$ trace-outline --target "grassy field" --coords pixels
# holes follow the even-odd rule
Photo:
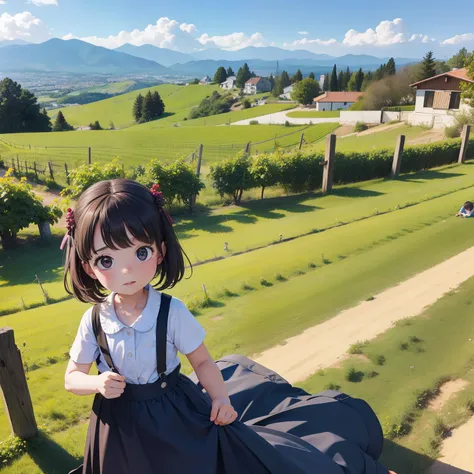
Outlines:
[[[266,200],[214,211],[198,218],[178,220],[175,227],[185,248],[193,261],[224,255],[230,257],[195,266],[192,278],[184,280],[171,292],[185,301],[193,309],[208,332],[207,343],[214,357],[229,353],[254,354],[324,320],[382,290],[471,246],[472,222],[452,217],[461,202],[471,198],[474,166],[468,164],[408,175],[393,181],[383,180],[338,188],[331,196],[308,195]],[[88,306],[73,299],[2,317],[2,326],[14,327],[17,344],[21,347],[23,360],[29,366],[28,380],[38,422],[48,439],[3,471],[14,474],[71,469],[82,454],[86,425],[80,422],[89,415],[91,397],[78,397],[63,391],[63,376],[67,353],[74,337],[79,319]],[[38,285],[32,281],[36,272],[40,277],[51,297],[61,297],[61,254],[58,248],[60,234],[51,246],[43,247],[27,241],[17,251],[0,253],[0,301],[27,295],[41,300]],[[374,405],[380,417],[389,424],[397,422],[396,415],[409,406],[413,398],[412,390],[397,388],[381,382],[402,370],[406,362],[396,362],[397,336],[383,349],[388,361],[378,376],[359,384],[343,385],[351,393],[376,387],[380,398],[387,388],[398,390],[397,409],[381,400]],[[419,381],[419,386],[429,384],[435,376],[459,372],[460,360],[447,357],[443,365],[434,362]],[[305,385],[314,391],[343,376],[345,368],[323,377],[311,378]],[[0,440],[9,435],[9,428],[5,413],[0,406]],[[203,282],[211,296],[212,304],[210,308],[200,308]],[[447,347],[438,346],[439,358],[452,352],[452,346],[460,341],[453,335]],[[431,329],[419,328],[414,335],[428,342]],[[34,227],[22,233],[23,238],[31,237],[36,231]],[[223,251],[223,241],[229,241],[230,256]],[[279,233],[292,240],[277,244]],[[460,329],[452,332],[468,334],[467,322]],[[441,327],[432,328],[433,333],[441,334]],[[402,373],[400,387],[407,385]],[[406,439],[401,439],[396,446],[404,446]],[[410,474],[418,471],[399,469]],[[374,346],[370,353],[382,350]],[[426,345],[426,353],[434,350]],[[460,348],[463,358],[467,350]],[[251,249],[255,251],[234,255]],[[23,270],[28,266],[32,274]]]
[[[99,120],[103,127],[108,127],[110,121],[113,122],[116,128],[126,128],[135,125],[132,114],[133,104],[135,99],[139,92],[143,95],[150,91],[154,92],[155,90],[159,92],[166,106],[165,112],[167,116],[182,113],[189,113],[190,108],[200,103],[202,99],[211,94],[215,90],[219,90],[218,86],[181,86],[169,84],[164,84],[150,88],[132,92],[89,104],[62,109],[67,120],[71,125],[78,126],[86,126],[91,122]],[[49,114],[54,119],[57,114],[57,109]]]
[[[340,117],[340,111],[324,111],[306,110],[297,111],[288,113],[286,117],[293,118],[331,118]]]
[[[368,152],[376,149],[380,149],[384,148],[389,149],[394,149],[396,144],[397,137],[402,134],[406,136],[406,141],[417,137],[426,130],[422,127],[404,125],[390,130],[377,132],[375,127],[372,131],[372,133],[365,133],[359,136],[355,135],[337,139],[336,148],[339,151],[349,151]],[[316,149],[324,149],[325,143],[320,143],[314,147]]]
[[[234,155],[245,147],[246,142],[258,143],[258,151],[273,150],[276,144],[282,146],[296,145],[300,138],[300,132],[304,129],[308,141],[323,138],[334,129],[338,124],[315,124],[309,129],[303,126],[290,128],[282,126],[268,125],[241,127],[173,127],[148,130],[136,127],[121,131],[96,131],[23,134],[1,135],[0,140],[5,140],[9,145],[3,144],[2,156],[7,160],[19,155],[21,160],[35,161],[45,163],[51,160],[62,165],[66,162],[71,166],[77,166],[87,162],[88,154],[88,146],[92,148],[93,162],[107,162],[116,157],[120,158],[127,168],[144,163],[155,157],[166,161],[171,161],[194,152],[201,142],[204,146],[204,164],[209,165]]]
[[[406,176],[398,180],[390,181],[381,180],[338,188],[329,196],[310,195],[267,199],[263,201],[244,202],[242,206],[234,206],[216,210],[198,217],[177,219],[176,231],[192,263],[196,263],[266,246],[276,242],[280,233],[287,239],[310,233],[313,229],[324,230],[339,224],[369,217],[377,213],[389,212],[412,203],[418,203],[431,198],[467,188],[462,199],[472,199],[472,192],[469,188],[474,177],[474,167],[470,165],[460,167],[449,167]],[[34,280],[37,273],[52,298],[59,299],[65,296],[61,281],[62,255],[57,246],[43,247],[39,244],[26,254],[24,248],[0,254],[0,264],[2,268],[2,277],[0,281],[0,312],[22,307],[21,297],[26,305],[40,304],[43,300],[39,286]],[[220,283],[209,283],[211,291],[222,291]],[[22,234],[26,236],[37,231],[36,226],[32,226]],[[200,293],[199,286],[185,290],[190,294]],[[59,241],[64,229],[53,228]],[[229,243],[229,252],[224,251],[224,240]],[[32,270],[28,273],[24,271],[25,266]],[[212,277],[206,277],[206,281],[212,281]],[[182,287],[190,285],[188,281]],[[411,181],[415,175],[416,182]]]
[[[457,220],[451,215],[469,191],[460,191],[435,200],[427,201],[408,208],[304,237],[239,256],[196,267],[192,278],[180,283],[174,293],[191,303],[202,282],[206,283],[214,302],[213,307],[199,310],[198,316],[208,333],[207,343],[214,357],[229,353],[254,354],[321,321],[383,289],[470,246],[471,222]],[[6,473],[40,472],[33,459],[50,457],[60,443],[69,455],[59,456],[56,462],[64,462],[63,470],[73,462],[71,456],[80,456],[85,434],[84,426],[79,423],[90,411],[90,397],[78,397],[63,391],[64,358],[74,336],[80,316],[87,306],[72,300],[3,317],[2,323],[15,329],[16,339],[22,346],[23,360],[34,369],[27,374],[38,423],[51,434],[52,441],[5,469]],[[3,412],[0,416],[0,440],[8,435],[8,424]],[[382,419],[391,414],[380,402],[376,410]],[[345,198],[363,207],[365,199],[352,195]],[[385,349],[388,369],[394,359],[390,347]],[[427,332],[417,331],[415,335],[428,340]],[[222,285],[219,292],[215,277],[218,273]],[[268,282],[268,286],[259,284],[262,277]],[[416,184],[408,181],[403,183],[407,188]],[[350,393],[358,393],[355,388],[352,383]],[[338,380],[333,375],[324,381]],[[399,400],[397,406],[403,405],[404,400]],[[444,349],[438,348],[440,358]],[[268,211],[277,212],[272,206]],[[413,395],[407,391],[407,399]]]

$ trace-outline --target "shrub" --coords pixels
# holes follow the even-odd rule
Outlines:
[[[448,138],[455,138],[460,137],[461,134],[461,130],[455,125],[448,127],[445,128],[445,137]]]
[[[357,122],[354,128],[354,132],[361,132],[368,129],[368,127],[364,122],[358,121],[360,122]]]
[[[332,383],[327,384],[324,388],[326,390],[334,390],[339,391],[341,387],[339,387],[341,386],[336,384],[331,382]]]
[[[361,341],[356,342],[356,343],[351,345],[348,351],[348,354],[354,355],[359,354],[363,354],[363,348],[365,347],[366,343]]]
[[[250,120],[249,124],[252,125],[257,125],[259,124],[258,120]]]
[[[347,370],[347,371],[345,375],[346,380],[353,383],[362,381],[364,374],[363,372],[359,371],[353,367],[352,367]]]
[[[286,127],[290,127],[290,124],[288,120],[286,120],[284,126]]]
[[[383,355],[379,355],[376,357],[376,361],[377,365],[382,366],[386,363],[386,357]]]
[[[242,107],[243,109],[247,109],[251,108],[251,104],[250,100],[246,98],[242,102]]]

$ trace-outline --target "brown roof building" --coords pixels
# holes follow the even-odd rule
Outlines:
[[[473,79],[469,77],[466,68],[461,68],[437,75],[411,84],[411,87],[416,88],[416,96],[415,111],[411,119],[411,123],[427,125],[434,127],[450,126],[453,122],[453,115],[462,109],[469,108],[468,105],[463,103],[461,96],[462,91],[461,86],[462,83],[474,83]]]
[[[365,94],[362,92],[326,92],[321,95],[313,99],[313,101],[316,105],[316,110],[322,111],[326,110],[341,110],[349,108],[353,104],[357,102],[358,98],[363,96]]]

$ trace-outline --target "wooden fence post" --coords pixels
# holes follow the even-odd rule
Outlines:
[[[247,143],[244,150],[246,154],[247,153],[250,153],[251,142],[247,142]]]
[[[34,161],[34,170],[37,181],[38,179],[38,175],[36,165],[36,161]]]
[[[67,185],[71,184],[70,183],[68,170],[67,163],[64,163],[65,168],[65,172]]]
[[[0,386],[5,404],[8,417],[13,434],[23,439],[28,439],[34,437],[38,432],[31,399],[21,358],[21,353],[15,343],[14,336],[14,331],[8,327],[0,328]]]
[[[332,191],[334,168],[335,153],[336,143],[336,134],[331,134],[327,136],[326,142],[325,159],[323,174],[322,193],[328,193]]]
[[[398,176],[400,172],[402,156],[403,154],[405,141],[405,137],[404,135],[400,135],[397,140],[396,146],[393,159],[392,165],[391,176],[392,178]]]
[[[51,163],[49,160],[48,163],[50,174],[51,179],[54,180],[54,176]]]
[[[88,150],[88,164],[91,164],[92,162],[92,154],[91,147],[89,147]]]
[[[461,146],[458,161],[459,164],[463,164],[465,161],[467,153],[467,151],[469,143],[469,138],[471,127],[470,125],[464,125],[461,136],[462,138]]]
[[[200,177],[200,173],[202,160],[203,152],[203,147],[202,143],[199,147],[198,155],[198,159],[197,163],[196,172],[197,177]]]
[[[301,135],[299,146],[299,150],[301,150],[304,140],[304,131]]]

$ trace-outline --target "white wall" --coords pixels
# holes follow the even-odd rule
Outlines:
[[[341,111],[340,116],[340,124],[354,124],[358,122],[371,123],[381,123],[381,111]]]
[[[325,110],[326,111],[336,111],[339,109],[348,109],[352,104],[353,106],[353,102],[346,102],[348,103],[340,102],[341,103],[333,102],[332,105],[332,109],[331,107],[331,103],[325,102],[316,102],[316,110],[321,111]]]

